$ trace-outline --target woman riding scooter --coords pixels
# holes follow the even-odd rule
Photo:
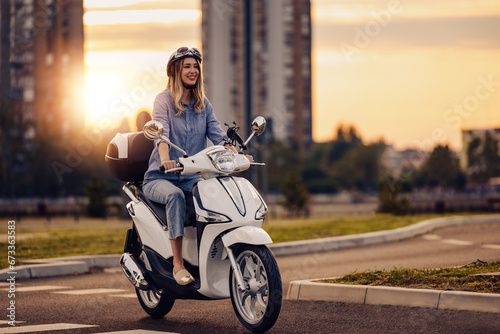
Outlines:
[[[202,66],[202,54],[198,49],[194,48],[181,47],[170,56],[167,66],[167,72],[168,80],[166,89],[158,94],[154,102],[153,119],[161,122],[165,130],[164,135],[176,146],[184,147],[189,156],[194,155],[206,147],[206,138],[210,139],[215,145],[223,145],[237,153],[214,115],[213,108],[204,93]],[[176,282],[181,285],[187,285],[194,281],[193,276],[185,269],[182,254],[182,245],[184,234],[184,222],[186,210],[186,204],[183,191],[191,192],[195,184],[203,178],[196,175],[181,175],[177,173],[164,173],[159,170],[159,165],[167,170],[177,167],[177,162],[181,154],[176,150],[169,150],[169,145],[160,140],[156,140],[149,162],[149,167],[144,177],[143,186],[144,193],[150,200],[165,204],[169,234],[173,255],[173,271]]]

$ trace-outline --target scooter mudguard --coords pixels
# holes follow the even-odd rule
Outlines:
[[[258,245],[271,244],[272,240],[266,231],[259,227],[251,226],[243,226],[229,232],[222,237],[223,242],[225,247],[228,247],[237,243],[243,243],[247,244]]]

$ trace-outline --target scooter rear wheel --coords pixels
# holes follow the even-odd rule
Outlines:
[[[258,245],[241,245],[235,252],[236,261],[241,271],[246,287],[246,291],[240,291],[234,274],[232,270],[230,272],[230,287],[231,299],[234,310],[239,320],[245,328],[253,332],[264,332],[268,330],[275,324],[280,312],[282,301],[282,291],[281,278],[277,264],[272,254],[266,246]]]
[[[155,291],[151,289],[149,290],[142,290],[136,288],[136,293],[139,301],[142,307],[147,314],[154,318],[161,318],[167,314],[172,308],[176,298],[174,298],[165,294],[160,295]]]

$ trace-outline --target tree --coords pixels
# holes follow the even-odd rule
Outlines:
[[[463,179],[463,175],[460,170],[458,158],[456,157],[454,152],[447,146],[438,145],[434,148],[429,157],[419,170],[419,176],[422,183],[431,186],[441,186],[447,188],[453,188],[458,189],[463,188],[464,184]]]
[[[383,151],[384,144],[381,143],[367,145],[358,144],[346,153],[343,158],[331,165],[332,174],[340,185],[342,187],[346,189],[356,189],[365,191],[370,190],[375,190],[377,187],[377,181],[381,173],[380,168],[380,157]]]
[[[314,143],[306,155],[303,162],[303,166],[301,174],[304,185],[310,193],[327,193],[332,194],[338,192],[339,188],[338,182],[332,174],[327,159],[330,143]]]
[[[305,209],[309,196],[307,190],[298,176],[292,172],[288,172],[281,187],[282,194],[284,195],[284,201],[283,205],[289,210],[292,216],[298,216]]]
[[[362,140],[357,134],[356,130],[352,125],[348,128],[342,124],[336,129],[337,135],[336,139],[331,142],[330,150],[329,150],[327,159],[329,163],[332,163],[339,160],[349,151],[358,146],[362,144]]]
[[[303,164],[302,159],[297,152],[291,149],[290,147],[279,141],[274,141],[266,146],[268,160],[265,162],[268,169],[269,190],[274,191],[280,191],[282,183],[283,183],[288,172],[292,172],[297,175],[299,174]]]
[[[379,201],[378,212],[383,213],[389,213],[397,215],[405,215],[410,213],[411,208],[409,200],[407,196],[403,192],[404,187],[402,179],[396,179],[388,175],[379,179],[378,187],[379,189]]]

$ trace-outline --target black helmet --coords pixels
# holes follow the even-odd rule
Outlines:
[[[193,57],[197,59],[201,64],[202,60],[202,55],[200,51],[196,48],[180,47],[180,48],[175,51],[177,52],[172,53],[167,64],[167,76],[171,77],[172,76],[174,75],[173,66],[174,63],[178,60],[188,57]]]

